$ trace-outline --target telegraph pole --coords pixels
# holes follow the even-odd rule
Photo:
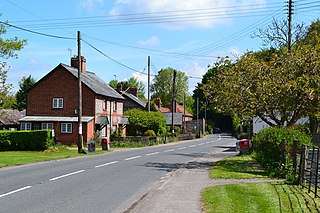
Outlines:
[[[176,71],[175,69],[173,75],[173,79],[172,94],[172,135],[174,135],[174,120],[175,104],[175,92],[176,76]]]
[[[293,2],[294,1],[290,0],[288,2],[288,51],[291,52],[292,40],[292,22],[293,6]]]
[[[78,51],[78,128],[78,153],[82,153],[83,151],[83,145],[82,128],[82,96],[81,77],[82,70],[81,52],[81,38],[80,31],[77,32]]]
[[[148,112],[150,112],[150,56],[148,56],[148,104],[147,102],[148,106]]]
[[[200,137],[200,133],[199,124],[199,98],[197,98],[196,107],[197,107],[196,112],[197,119],[196,124],[196,125],[197,131],[196,129],[197,133],[197,137],[201,138]]]

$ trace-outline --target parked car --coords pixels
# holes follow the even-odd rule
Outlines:
[[[217,133],[221,134],[221,132],[220,128],[214,128],[214,133]]]

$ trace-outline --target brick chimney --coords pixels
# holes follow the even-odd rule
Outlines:
[[[116,86],[116,90],[119,92],[123,91],[122,84],[123,83],[118,83]]]
[[[161,100],[162,99],[158,98],[157,97],[156,102],[157,107],[159,107],[160,109],[161,105]]]
[[[132,87],[131,90],[131,94],[135,96],[136,98],[138,95],[138,89],[136,87]]]
[[[81,56],[81,72],[84,73],[86,72],[86,60],[84,56]],[[71,58],[71,66],[77,68],[78,70],[78,63],[79,65],[78,60],[78,56],[75,56]]]

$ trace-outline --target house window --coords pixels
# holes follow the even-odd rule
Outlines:
[[[20,128],[22,130],[31,130],[31,123],[27,122],[22,122]]]
[[[72,133],[72,123],[62,123],[61,126],[61,133]]]
[[[51,123],[42,123],[42,130],[52,130],[53,128],[53,124]]]
[[[117,102],[115,100],[113,103],[113,110],[116,111],[117,111]]]
[[[54,105],[52,105],[54,109],[58,109],[63,108],[63,98],[53,98],[53,103],[52,104]]]

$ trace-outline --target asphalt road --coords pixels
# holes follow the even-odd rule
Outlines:
[[[185,166],[190,161],[196,158],[201,157],[213,152],[222,152],[235,147],[235,139],[228,136],[214,134],[201,139],[157,146],[109,153],[87,157],[81,157],[47,162],[15,167],[5,168],[0,169],[0,212],[10,213],[15,212],[35,213],[38,212],[66,212],[70,213],[75,212],[124,212],[150,190],[153,186],[166,177],[168,173],[174,170]]]

